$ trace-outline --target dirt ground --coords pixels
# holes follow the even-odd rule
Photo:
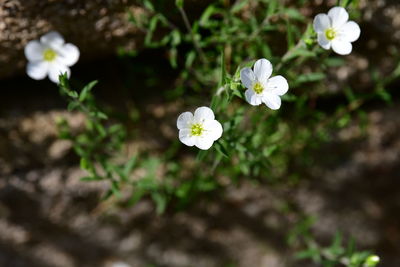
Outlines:
[[[303,213],[318,219],[312,230],[322,244],[328,244],[338,229],[346,236],[353,236],[359,249],[374,250],[382,259],[381,267],[400,267],[400,127],[400,94],[394,93],[394,103],[388,106],[382,102],[371,102],[366,108],[368,124],[364,132],[354,123],[334,133],[333,141],[324,145],[317,151],[319,158],[309,170],[302,170],[305,180],[294,187],[260,186],[244,182],[239,186],[230,186],[224,196],[216,194],[203,202],[196,203],[187,210],[157,215],[150,201],[144,200],[130,209],[120,209],[98,200],[108,187],[103,183],[84,183],[79,180],[83,174],[68,142],[58,140],[55,122],[59,116],[65,116],[73,126],[79,128],[83,120],[81,114],[65,112],[66,105],[51,82],[37,82],[22,76],[0,81],[2,104],[0,108],[0,267],[136,267],[149,266],[182,267],[259,266],[274,267],[317,266],[306,262],[293,262],[293,250],[288,249],[286,242],[289,226],[299,218],[289,213],[279,212],[286,203],[293,203]],[[388,50],[398,47],[400,27],[397,13],[400,9],[397,1],[386,1],[385,5],[379,7],[379,0],[364,8],[362,29],[368,28],[357,46],[365,52],[348,57],[350,67],[335,69],[334,77],[339,77],[339,83],[330,83],[326,88],[337,93],[344,83],[358,84],[358,90],[367,90],[371,85],[370,70],[371,66],[380,66],[381,73],[387,73],[395,63]],[[120,86],[118,63],[115,59],[105,59],[74,67],[77,79],[86,82],[101,77],[102,89],[99,93],[100,97],[107,99],[107,89]],[[391,93],[398,90],[400,82],[390,84]],[[384,49],[379,46],[380,42],[385,42]]]
[[[248,183],[229,187],[225,196],[214,195],[211,199],[194,205],[184,212],[168,212],[161,216],[156,215],[151,202],[145,200],[130,209],[119,209],[97,201],[108,186],[102,183],[85,183],[78,180],[85,174],[78,168],[78,160],[74,155],[68,142],[57,140],[55,122],[59,116],[65,116],[73,126],[79,128],[83,120],[81,114],[64,112],[65,104],[51,83],[34,83],[25,77],[2,82],[4,90],[0,124],[0,171],[0,266],[6,267],[45,266],[115,266],[119,267],[130,266],[269,266],[273,267],[298,266],[299,262],[293,262],[293,251],[287,249],[286,240],[290,223],[299,218],[277,211],[289,201],[301,209],[303,213],[318,217],[318,222],[313,228],[314,233],[322,243],[328,243],[338,229],[346,236],[353,236],[359,248],[374,250],[383,260],[381,266],[400,266],[400,218],[399,214],[400,196],[398,192],[400,183],[400,133],[399,101],[387,107],[381,103],[373,104],[367,110],[368,126],[364,132],[355,124],[338,131],[333,141],[323,146],[318,153],[325,155],[314,167],[306,171],[307,179],[297,186],[290,188],[258,186]]]

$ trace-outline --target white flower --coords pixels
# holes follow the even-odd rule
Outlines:
[[[360,34],[360,27],[356,22],[352,21],[348,21],[349,15],[346,10],[342,7],[334,7],[329,10],[328,14],[318,14],[314,19],[313,26],[318,35],[318,42],[321,47],[327,50],[331,48],[338,54],[342,55],[346,55],[350,54],[352,50],[352,46],[351,42],[355,41],[359,38]]]
[[[60,74],[67,73],[68,77],[70,76],[70,71],[69,66],[73,65],[78,61],[80,53],[78,48],[74,45],[70,43],[66,43],[61,35],[57,32],[52,31],[46,34],[41,37],[40,40],[34,40],[29,42],[25,47],[25,55],[28,60],[27,71],[28,76],[36,80],[40,80],[48,76],[51,81],[58,83]]]
[[[194,115],[190,112],[185,112],[180,115],[177,120],[177,127],[179,130],[179,138],[181,142],[188,146],[195,146],[203,150],[209,149],[215,141],[221,137],[223,129],[220,123],[216,120],[213,112],[210,108],[206,107],[200,107],[195,110]]]
[[[252,105],[256,106],[264,102],[270,109],[276,110],[280,108],[281,104],[281,100],[280,96],[284,95],[288,90],[289,87],[287,81],[284,77],[279,75],[270,78],[273,69],[272,65],[268,60],[263,58],[256,61],[254,65],[253,70],[247,67],[242,69],[240,73],[241,82],[247,89],[245,93],[246,100]]]

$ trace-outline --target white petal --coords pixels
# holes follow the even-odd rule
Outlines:
[[[281,100],[279,96],[274,94],[269,93],[265,93],[263,97],[263,100],[266,105],[273,110],[276,110],[280,108],[281,104]]]
[[[275,76],[269,79],[267,83],[267,91],[280,96],[285,94],[288,90],[289,86],[287,81],[283,76],[279,75],[277,76]]]
[[[360,32],[361,32],[359,25],[355,22],[354,21],[350,21],[346,23],[340,28],[340,38],[347,40],[349,42],[353,42],[357,40],[360,36]]]
[[[267,59],[263,58],[256,61],[254,65],[254,73],[256,77],[258,80],[259,81],[263,83],[266,83],[268,79],[271,75],[273,70],[272,65]]]
[[[215,140],[219,139],[222,135],[223,131],[222,125],[216,120],[209,120],[211,121],[206,121],[203,125],[206,132],[205,134],[209,135],[211,139]]]
[[[37,40],[33,40],[33,41],[28,42],[24,50],[25,55],[29,62],[30,61],[41,61],[43,58],[43,54],[44,48],[42,44],[38,41]]]
[[[247,88],[252,88],[252,86],[256,78],[255,77],[254,73],[251,68],[245,67],[247,68],[243,68],[240,73],[240,76],[242,84]]]
[[[329,41],[326,37],[325,33],[318,33],[318,42],[320,46],[326,50],[329,50],[331,47],[331,41]]]
[[[44,35],[40,38],[41,43],[45,44],[55,49],[60,48],[64,43],[65,42],[62,36],[57,32],[55,30]]]
[[[70,71],[69,67],[66,66],[57,62],[52,62],[54,63],[49,64],[49,78],[52,82],[57,83],[59,83],[59,76],[62,74],[67,73],[67,76],[70,77]]]
[[[341,27],[344,24],[348,21],[349,17],[349,15],[347,11],[342,7],[334,7],[329,10],[328,15],[331,19],[332,25],[332,27],[337,28]]]
[[[75,64],[78,61],[80,53],[78,48],[74,45],[70,43],[68,43],[59,48],[58,51],[58,60],[60,60],[63,64],[67,66],[71,66]]]
[[[336,40],[336,39],[332,41],[332,49],[338,54],[343,55],[347,55],[351,53],[352,49],[352,44],[349,42],[345,40]]]
[[[195,137],[191,136],[191,132],[190,129],[181,129],[183,130],[179,130],[179,140],[184,144],[188,146],[193,146],[195,143]]]
[[[27,70],[26,70],[29,77],[36,80],[40,80],[44,79],[47,75],[48,74],[49,66],[48,62],[42,61],[37,61],[33,62],[28,62],[27,66]]]
[[[313,25],[315,32],[319,33],[320,32],[325,32],[326,29],[331,27],[331,22],[329,16],[325,14],[317,14],[319,15],[315,16],[313,23]]]
[[[206,120],[214,120],[215,118],[213,111],[210,108],[206,107],[200,107],[196,109],[194,115],[194,120],[197,122],[203,122]]]
[[[185,112],[181,114],[180,115],[177,120],[177,128],[179,129],[190,128],[190,124],[192,123],[193,119],[193,114],[190,112]]]
[[[257,106],[261,104],[262,102],[262,96],[257,95],[252,89],[247,89],[245,93],[245,96],[248,103],[254,106]]]
[[[203,150],[207,150],[211,147],[214,142],[214,141],[211,137],[206,135],[202,135],[195,138],[195,146]]]

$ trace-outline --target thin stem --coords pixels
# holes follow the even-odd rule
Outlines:
[[[281,60],[279,64],[277,65],[276,69],[277,71],[281,69],[283,65],[294,52],[303,45],[304,45],[304,42],[301,38],[296,45],[289,50],[283,55]]]
[[[280,14],[276,14],[274,15],[273,15],[266,17],[255,31],[251,34],[249,38],[245,38],[248,40],[252,40],[259,35],[259,34],[263,29],[266,25],[268,25],[270,20],[275,18],[280,16],[278,15]]]
[[[192,28],[189,21],[187,16],[186,13],[182,7],[178,7],[179,12],[180,12],[184,22],[186,28],[190,35],[191,35],[192,41],[196,50],[200,56],[200,57],[204,64],[208,64],[208,61],[204,53],[195,37],[195,36],[193,33]]]

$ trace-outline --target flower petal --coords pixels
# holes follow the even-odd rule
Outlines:
[[[182,129],[180,130],[179,131],[179,140],[184,144],[188,146],[194,146],[195,142],[195,137],[191,136],[191,133],[190,129]]]
[[[281,100],[279,96],[271,93],[265,93],[263,97],[263,101],[270,109],[275,110],[279,109],[281,105]]]
[[[258,80],[259,81],[263,83],[266,83],[268,79],[271,75],[273,70],[272,64],[267,59],[263,58],[256,61],[254,65],[254,73],[256,77]]]
[[[240,75],[241,81],[244,86],[249,89],[253,87],[252,86],[256,78],[255,77],[253,70],[250,68],[246,67],[241,70]]]
[[[37,80],[41,80],[45,78],[47,75],[49,70],[49,66],[48,62],[42,61],[36,61],[32,62],[28,62],[26,72],[27,70],[27,75],[33,79]]]
[[[332,23],[332,27],[337,28],[338,28],[345,24],[348,20],[349,19],[349,15],[347,11],[342,7],[334,7],[329,10],[328,15],[330,18]]]
[[[257,95],[252,89],[247,89],[245,93],[245,96],[248,103],[254,106],[257,106],[261,104],[262,102],[262,96]]]
[[[343,55],[347,55],[351,53],[352,49],[352,44],[349,42],[345,40],[339,40],[341,39],[336,40],[336,39],[332,41],[332,49],[338,54]]]
[[[36,40],[35,40],[28,42],[24,50],[25,55],[29,62],[30,61],[39,61],[43,60],[43,54],[44,48],[40,42]]]
[[[211,121],[206,121],[204,124],[204,129],[206,130],[206,134],[210,136],[211,139],[216,140],[220,138],[222,136],[223,130],[221,123],[220,123],[216,120],[209,120]]]
[[[355,22],[353,21],[349,21],[342,26],[340,30],[340,38],[344,39],[349,42],[353,42],[357,40],[360,36],[360,32],[361,32],[359,25]]]
[[[213,111],[209,108],[204,106],[205,107],[200,107],[195,110],[194,116],[194,120],[197,122],[203,122],[206,120],[214,120],[215,118]]]
[[[313,24],[314,31],[318,33],[323,32],[325,32],[326,29],[331,27],[331,22],[329,17],[327,16],[329,15],[323,14],[322,13],[317,15],[316,15],[314,19]]]
[[[190,128],[190,124],[193,120],[193,114],[190,112],[185,112],[181,114],[180,115],[177,120],[177,128],[180,129]]]
[[[203,150],[207,150],[213,145],[214,141],[211,137],[206,135],[202,135],[195,138],[195,146]]]
[[[289,87],[287,80],[282,76],[280,75],[276,76],[275,76],[269,79],[268,78],[267,87],[268,92],[270,92],[279,96],[283,95],[288,91]]]
[[[49,46],[52,48],[56,49],[61,47],[64,43],[65,42],[63,38],[59,33],[55,31],[52,31],[44,35],[40,38],[40,42]]]
[[[78,60],[80,55],[79,49],[74,45],[70,43],[68,43],[59,48],[58,51],[58,57],[57,59],[65,65],[67,66],[71,66],[75,64]]]
[[[67,73],[67,76],[70,77],[70,71],[69,67],[66,66],[57,62],[55,62],[50,64],[49,65],[49,78],[52,82],[57,83],[59,83],[59,76],[62,74]]]
[[[322,33],[318,33],[318,42],[321,47],[326,50],[329,50],[331,47],[331,41],[329,41],[326,37],[325,33],[321,32]]]

